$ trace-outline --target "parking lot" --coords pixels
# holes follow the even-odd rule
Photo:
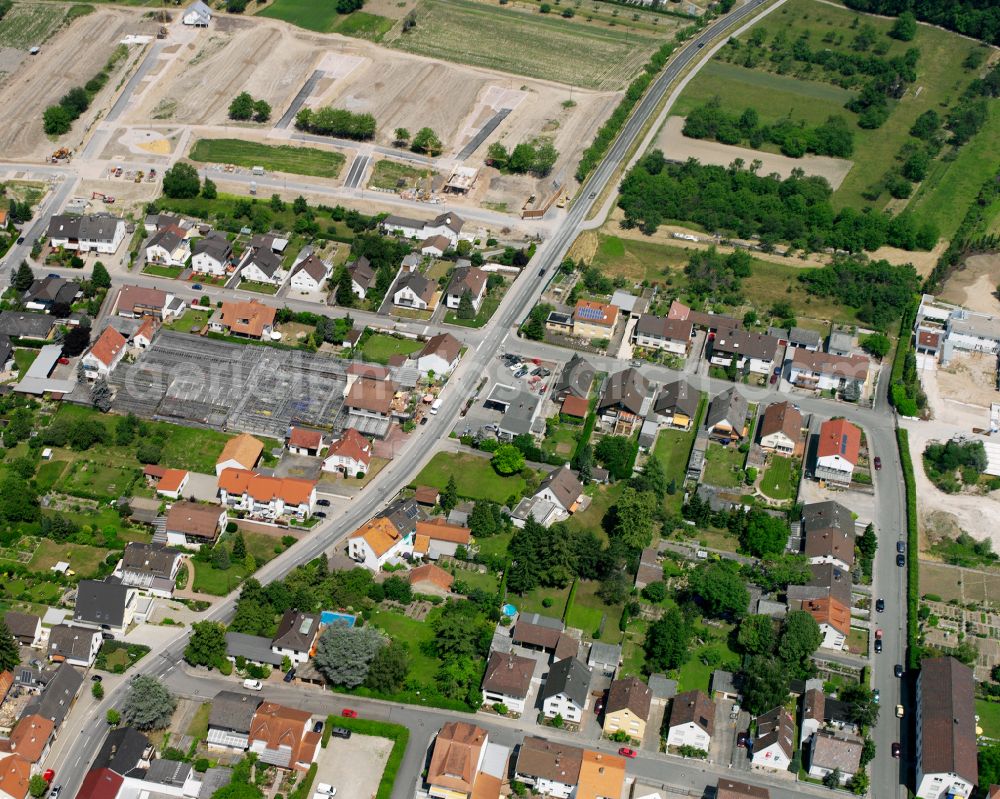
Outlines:
[[[387,759],[392,747],[392,741],[384,738],[353,734],[349,740],[331,736],[327,749],[319,749],[317,773],[313,785],[314,794],[321,783],[335,787],[337,799],[370,799],[376,794]]]

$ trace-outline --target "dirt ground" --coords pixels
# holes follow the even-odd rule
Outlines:
[[[816,175],[826,178],[834,190],[838,188],[853,166],[853,161],[823,156],[808,155],[801,158],[792,158],[777,154],[742,147],[723,144],[715,141],[687,138],[681,133],[685,118],[674,115],[667,120],[657,137],[655,146],[661,149],[668,158],[679,160],[695,158],[704,164],[727,166],[736,159],[742,159],[748,167],[755,158],[763,163],[760,174],[779,173],[782,178],[790,176],[793,169],[801,169],[808,175]]]
[[[946,402],[943,407],[935,407],[935,416],[946,420],[949,400],[968,406],[972,405],[987,409],[998,399],[996,387],[996,374],[997,359],[991,356],[969,353],[953,356],[948,366],[938,365],[930,379],[936,381],[937,395]]]
[[[34,159],[49,154],[55,145],[43,134],[42,115],[45,108],[54,103],[71,88],[82,85],[102,68],[119,42],[128,34],[155,34],[155,23],[143,18],[143,10],[100,6],[95,12],[76,20],[47,43],[43,54],[24,61],[0,89],[0,106],[8,113],[0,128],[0,154],[7,159]],[[115,92],[122,74],[145,49],[139,46],[131,46],[129,58],[121,61],[105,87],[91,105],[91,109],[74,123],[72,131],[59,142],[76,149],[85,132],[100,110],[106,110],[110,98]]]
[[[995,293],[1000,282],[1000,254],[970,255],[952,274],[945,282],[938,296],[941,300],[963,306],[971,310],[992,314],[1000,314],[1000,302]]]

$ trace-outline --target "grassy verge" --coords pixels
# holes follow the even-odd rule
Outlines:
[[[197,141],[188,158],[195,161],[237,165],[248,168],[261,165],[265,170],[327,178],[338,178],[346,159],[342,153],[315,148],[284,145],[268,145],[237,139],[202,139]]]
[[[907,564],[907,660],[908,668],[914,669],[919,668],[918,625],[919,569],[918,521],[915,482],[913,466],[908,445],[908,431],[898,428],[896,433],[905,487],[908,559]]]
[[[328,718],[322,742],[324,746],[328,745],[331,727],[336,726],[348,729],[357,734],[386,738],[393,741],[393,746],[384,768],[375,799],[391,799],[395,779],[401,765],[408,744],[409,732],[407,728],[401,725],[365,719],[351,719],[331,715]]]
[[[416,188],[426,178],[432,174],[432,170],[425,168],[420,168],[387,159],[382,159],[375,164],[369,183],[370,187],[375,188],[396,190],[406,188]]]

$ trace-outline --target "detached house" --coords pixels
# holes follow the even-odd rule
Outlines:
[[[731,388],[712,399],[707,412],[705,425],[711,436],[727,443],[741,440],[746,434],[746,419],[748,408],[747,399],[735,388]]]
[[[803,506],[802,527],[805,533],[805,553],[812,564],[829,563],[849,571],[855,564],[855,522],[851,511],[841,504],[833,501],[823,501]]]
[[[214,311],[208,322],[209,329],[215,332],[258,340],[268,339],[273,331],[277,310],[272,307],[259,302],[255,299],[248,301],[223,301],[222,306]]]
[[[449,212],[444,212],[433,219],[425,221],[394,215],[387,216],[382,223],[383,229],[388,233],[395,233],[406,238],[425,239],[432,237],[440,236],[447,239],[451,247],[455,246],[460,238],[472,241],[473,236],[469,233],[463,234],[464,221],[456,214]]]
[[[161,290],[130,285],[126,285],[121,288],[115,301],[112,312],[122,317],[139,319],[148,315],[158,320],[163,320],[169,317],[174,311],[173,296]],[[181,305],[178,313],[182,312],[183,305]]]
[[[310,712],[291,708],[265,701],[256,709],[248,736],[249,751],[256,754],[261,762],[283,768],[306,772],[316,759],[322,734],[311,731],[312,718]]]
[[[573,315],[573,334],[590,339],[611,338],[619,316],[619,310],[616,306],[589,300],[578,300]]]
[[[42,635],[41,619],[37,615],[15,611],[7,611],[4,616],[4,620],[11,634],[20,645],[30,647],[36,647],[40,644]]]
[[[226,690],[216,694],[211,704],[206,742],[210,748],[229,749],[241,752],[249,748],[249,735],[254,715],[257,709],[262,703],[261,699],[245,693]]]
[[[263,453],[263,443],[246,433],[241,433],[227,441],[216,463],[216,473],[218,477],[226,468],[233,468],[249,470],[255,468]]]
[[[503,704],[510,710],[517,713],[524,713],[534,671],[536,660],[509,653],[493,651],[490,656],[482,683],[483,705]]]
[[[783,455],[793,455],[800,442],[802,434],[802,414],[792,403],[785,401],[770,404],[765,411],[760,423],[760,445],[763,450]]]
[[[789,363],[789,381],[799,388],[833,391],[844,391],[850,383],[858,388],[858,398],[863,394],[867,386],[869,378],[870,363],[867,357],[855,354],[844,356],[796,348]]]
[[[972,669],[951,657],[925,658],[921,663],[917,685],[916,708],[916,796],[920,799],[969,798],[979,781],[975,709],[975,682]]]
[[[91,580],[81,580],[77,587],[77,596],[73,619],[74,624],[92,627],[108,631],[122,636],[133,620],[138,600],[138,594],[135,589],[121,584]]]
[[[355,429],[347,428],[342,432],[341,437],[331,444],[323,463],[322,470],[326,472],[340,473],[347,477],[354,477],[366,474],[371,464],[372,452],[371,442]]]
[[[795,727],[793,719],[784,707],[779,707],[756,718],[757,737],[754,741],[752,763],[755,768],[762,768],[777,771],[786,771],[789,767],[794,751],[794,737]]]
[[[553,664],[541,690],[542,708],[545,718],[553,718],[559,715],[565,720],[574,723],[580,723],[587,703],[591,673],[589,668],[576,657],[568,657]]]
[[[347,394],[344,404],[351,414],[363,417],[369,417],[377,419],[389,419],[393,400],[396,389],[396,384],[388,380],[376,380],[365,377],[361,377],[354,382]]]
[[[389,518],[382,516],[371,519],[351,534],[348,543],[348,554],[354,561],[376,573],[387,563],[401,561],[404,553],[412,552],[413,538],[414,533],[404,535]]]
[[[662,387],[657,395],[653,406],[653,410],[659,422],[674,429],[689,430],[694,422],[696,417],[702,394],[684,377]]]
[[[35,280],[21,298],[27,310],[32,311],[42,311],[48,313],[55,311],[64,311],[70,307],[81,291],[80,284],[57,277],[48,276],[39,280]]]
[[[816,779],[822,779],[836,771],[840,776],[840,784],[844,784],[859,771],[863,746],[862,740],[850,734],[819,731],[813,737],[809,750],[809,775]]]
[[[287,446],[289,453],[306,456],[318,456],[324,445],[322,432],[294,426],[289,429],[287,437]]]
[[[316,503],[316,481],[297,478],[284,478],[268,477],[246,469],[224,469],[219,477],[218,486],[220,499],[223,505],[248,512],[252,517],[273,520],[285,516],[293,516],[303,519],[311,516]]]
[[[557,402],[564,402],[566,398],[571,396],[586,401],[593,383],[595,372],[594,367],[579,354],[574,353],[570,359],[564,366],[558,377],[553,383],[551,391],[553,400]]]
[[[318,292],[322,287],[329,273],[329,269],[325,263],[313,254],[309,254],[306,258],[301,261],[292,268],[290,280],[290,288],[305,293]]]
[[[288,657],[292,662],[297,664],[306,662],[311,655],[319,636],[320,620],[318,615],[289,609],[285,611],[279,623],[277,631],[271,646],[272,652],[283,657]]]
[[[499,799],[501,786],[507,775],[508,748],[490,742],[487,731],[467,722],[448,722],[442,726],[436,737],[426,775],[427,795],[439,799]]]
[[[652,693],[648,686],[635,676],[612,681],[604,711],[603,733],[611,735],[623,730],[632,738],[641,741],[644,737],[652,700]]]
[[[191,263],[193,273],[218,277],[222,277],[226,275],[232,265],[233,259],[233,251],[232,246],[225,234],[213,231],[204,237],[194,242]]]
[[[607,379],[597,406],[597,411],[601,421],[617,435],[630,435],[646,415],[652,403],[652,386],[636,369],[630,368],[612,375]]]
[[[63,662],[86,669],[92,666],[101,647],[103,641],[101,631],[88,627],[61,624],[52,628],[49,634],[48,657],[50,661],[59,663]]]
[[[129,542],[126,546],[123,556],[114,574],[124,585],[149,592],[156,596],[170,597],[173,593],[176,577],[181,564],[182,556],[180,551],[158,543],[145,543]]]
[[[554,470],[543,480],[534,496],[550,503],[556,508],[558,520],[564,519],[578,510],[584,498],[583,485],[568,466],[562,466]]]
[[[213,505],[204,505],[192,502],[178,501],[171,506],[166,515],[165,529],[168,545],[195,549],[204,544],[212,544],[225,524],[226,516],[225,510]]]
[[[585,750],[560,742],[549,741],[538,737],[529,736],[524,739],[520,747],[514,771],[515,779],[532,787],[533,792],[556,799],[569,799],[574,795],[579,779]]]
[[[285,281],[286,273],[282,268],[281,258],[272,250],[264,246],[249,248],[243,258],[240,265],[240,280],[270,285],[279,286]]]
[[[633,330],[632,341],[635,346],[647,349],[656,349],[684,357],[688,354],[694,330],[692,322],[688,320],[673,319],[666,317],[657,317],[650,314],[643,314],[639,318]]]
[[[186,232],[177,226],[167,226],[159,229],[147,243],[145,250],[145,256],[147,263],[175,267],[183,267],[191,256],[190,244],[186,236]]]
[[[107,377],[119,363],[126,353],[127,349],[127,340],[119,332],[109,325],[101,334],[81,360],[87,379],[96,380],[101,377]]]
[[[367,292],[376,287],[377,279],[377,275],[368,258],[362,256],[347,266],[347,269],[352,281],[352,292],[360,299],[364,300],[367,296]]]
[[[462,343],[449,333],[442,333],[432,336],[415,356],[417,367],[421,374],[426,376],[432,372],[438,376],[443,376],[451,373],[457,365],[460,359]]]
[[[434,298],[436,284],[418,272],[409,272],[401,275],[392,290],[393,304],[397,306],[419,310],[427,310]]]
[[[458,309],[463,296],[468,295],[474,309],[478,314],[486,293],[488,278],[488,274],[480,268],[469,266],[462,266],[455,268],[445,294],[446,306],[451,309]]]
[[[126,226],[124,220],[107,213],[100,213],[92,215],[56,215],[51,218],[48,231],[51,246],[82,253],[93,252],[104,254],[115,254],[126,236]]]
[[[707,752],[714,732],[715,704],[704,692],[695,690],[678,694],[674,697],[669,717],[667,742],[668,746],[690,746]]]
[[[721,329],[711,343],[710,363],[719,366],[729,366],[735,360],[737,369],[745,373],[766,375],[771,373],[778,346],[778,338],[766,334],[748,331],[741,328]]]
[[[853,471],[859,460],[861,435],[859,428],[843,419],[825,421],[820,428],[816,457],[815,478],[835,486],[845,488],[849,487],[853,478]]]

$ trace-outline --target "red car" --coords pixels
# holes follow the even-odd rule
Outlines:
[[[628,747],[622,747],[618,750],[618,754],[624,757],[631,758],[635,758],[637,755],[637,751]]]
[[[342,716],[346,718],[356,718],[358,714],[357,715],[357,711],[348,708],[342,709]]]
[[[51,783],[54,778],[55,774],[54,770],[50,769],[46,769],[43,774],[43,778],[46,782]]]
[[[877,456],[874,459],[874,466],[876,470],[880,470],[882,465],[881,458]]]
[[[64,357],[60,357],[57,362],[62,365],[68,365],[70,362],[68,358]]]

